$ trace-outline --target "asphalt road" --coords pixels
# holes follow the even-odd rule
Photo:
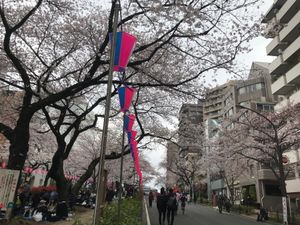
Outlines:
[[[253,218],[251,218],[234,214],[229,214],[225,213],[221,214],[216,210],[210,207],[198,205],[191,204],[186,206],[186,210],[185,215],[182,215],[180,209],[177,215],[174,220],[174,225],[257,225],[262,224],[258,222]],[[148,208],[151,224],[152,225],[159,225],[158,218],[158,213],[155,202],[152,207],[153,208]],[[167,219],[164,224],[167,225]]]

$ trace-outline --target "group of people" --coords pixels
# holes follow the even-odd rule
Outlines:
[[[15,214],[19,215],[27,219],[33,219],[37,221],[57,221],[68,217],[68,212],[67,203],[64,201],[58,201],[58,194],[55,190],[49,191],[44,190],[42,191],[36,191],[34,192],[30,190],[29,186],[25,186],[19,194],[18,193],[17,200]]]
[[[180,202],[182,212],[184,215],[187,200],[187,196],[183,193],[181,194],[177,192],[174,192],[172,188],[168,189],[168,193],[166,192],[164,187],[162,187],[160,191],[160,193],[158,193],[156,197],[157,207],[159,215],[159,224],[161,225],[165,225],[165,220],[167,216],[167,221],[168,225],[173,225],[174,221],[174,217],[177,213],[179,202]],[[149,196],[149,207],[152,207],[152,203],[154,200],[154,195],[152,191],[150,191]]]
[[[229,198],[224,194],[220,192],[219,194],[216,194],[214,190],[213,192],[212,197],[212,203],[213,207],[217,207],[220,214],[221,213],[222,213],[224,208],[229,214],[232,205]]]
[[[225,209],[229,214],[231,208],[231,204],[230,201],[227,196],[223,194],[219,194],[217,198],[217,204],[219,212],[220,213],[222,213],[223,209],[224,207]]]
[[[21,188],[19,193],[18,193],[16,205],[15,214],[29,220],[42,221],[47,221],[54,222],[60,220],[64,220],[68,218],[72,213],[70,212],[74,211],[74,206],[78,205],[92,208],[95,204],[95,195],[91,194],[89,190],[85,191],[81,191],[77,196],[71,193],[69,195],[69,199],[66,201],[62,201],[58,199],[58,194],[55,190],[37,189],[32,189],[26,185]]]

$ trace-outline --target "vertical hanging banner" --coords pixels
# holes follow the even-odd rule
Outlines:
[[[128,114],[130,115],[125,115],[124,118],[124,128],[126,132],[128,132],[132,131],[133,123],[134,125],[135,115],[133,114]]]
[[[137,40],[135,36],[128,34],[130,33],[122,32],[117,32],[116,41],[116,50],[114,60],[114,71],[120,72],[124,72],[126,68],[130,57],[132,53],[135,46]]]
[[[136,135],[137,135],[137,131],[132,130],[128,132],[127,131],[128,143],[131,144],[131,142],[135,141]]]
[[[130,147],[130,151],[133,159],[134,161],[134,156],[133,147],[132,149],[131,144],[135,141],[136,143],[135,139],[137,132],[133,130],[129,132],[127,132],[128,139],[128,143]]]
[[[136,152],[135,152],[137,148],[137,144],[136,140],[132,140],[130,143],[130,150],[132,154],[132,156],[136,167],[136,160],[137,156]]]
[[[134,155],[134,157],[135,167],[138,175],[140,179],[140,185],[143,183],[141,183],[142,181],[142,174],[139,163],[139,158],[138,154],[139,156],[138,152],[137,143],[134,139],[131,143],[131,147],[133,151]]]
[[[118,89],[119,101],[122,113],[123,112],[129,111],[128,110],[131,104],[133,96],[134,96],[135,90],[136,89],[132,88],[123,86],[119,88]]]

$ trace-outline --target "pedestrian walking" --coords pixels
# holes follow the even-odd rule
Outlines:
[[[224,201],[224,199],[222,193],[219,193],[217,200],[218,210],[219,208],[219,213],[223,213],[222,212]]]
[[[266,208],[262,207],[260,207],[260,210],[257,217],[257,221],[263,221],[268,220],[268,212]]]
[[[164,188],[162,187],[160,191],[160,193],[157,197],[157,206],[159,214],[159,225],[165,225],[165,220],[167,205],[167,201],[168,199]]]
[[[225,195],[224,196],[224,206],[227,212],[230,213],[231,205],[230,199]]]
[[[150,189],[149,195],[148,199],[149,197],[149,207],[152,207],[152,203],[154,199],[154,195],[152,191]]]
[[[181,204],[182,215],[183,214],[184,216],[185,210],[185,209],[187,198],[183,192],[180,198]]]
[[[177,205],[176,195],[177,194],[173,193],[173,189],[171,188],[170,187],[169,192],[167,198],[167,219],[168,225],[173,225],[174,221],[174,216]]]

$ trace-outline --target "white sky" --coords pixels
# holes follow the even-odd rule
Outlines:
[[[266,51],[266,46],[270,43],[271,39],[266,39],[263,37],[258,37],[251,41],[250,44],[252,51],[246,54],[242,55],[240,55],[237,59],[239,63],[244,64],[246,68],[248,68],[249,71],[253,61],[271,62],[272,61],[272,57],[267,56]],[[165,172],[164,170],[159,168],[159,164],[166,156],[166,150],[163,146],[159,145],[157,145],[158,148],[156,149],[145,151],[143,153],[153,166],[162,173],[166,173]],[[266,1],[262,1],[262,3],[258,13],[261,14],[265,14],[269,8],[270,8],[274,1],[270,0],[264,0]],[[230,77],[220,73],[220,75],[217,75],[216,80],[217,78],[217,84],[221,84],[225,83]],[[159,189],[161,187],[155,187],[154,182],[154,181],[146,185],[150,186],[151,187],[155,188]],[[216,84],[215,82],[214,84],[211,85],[215,86]]]

